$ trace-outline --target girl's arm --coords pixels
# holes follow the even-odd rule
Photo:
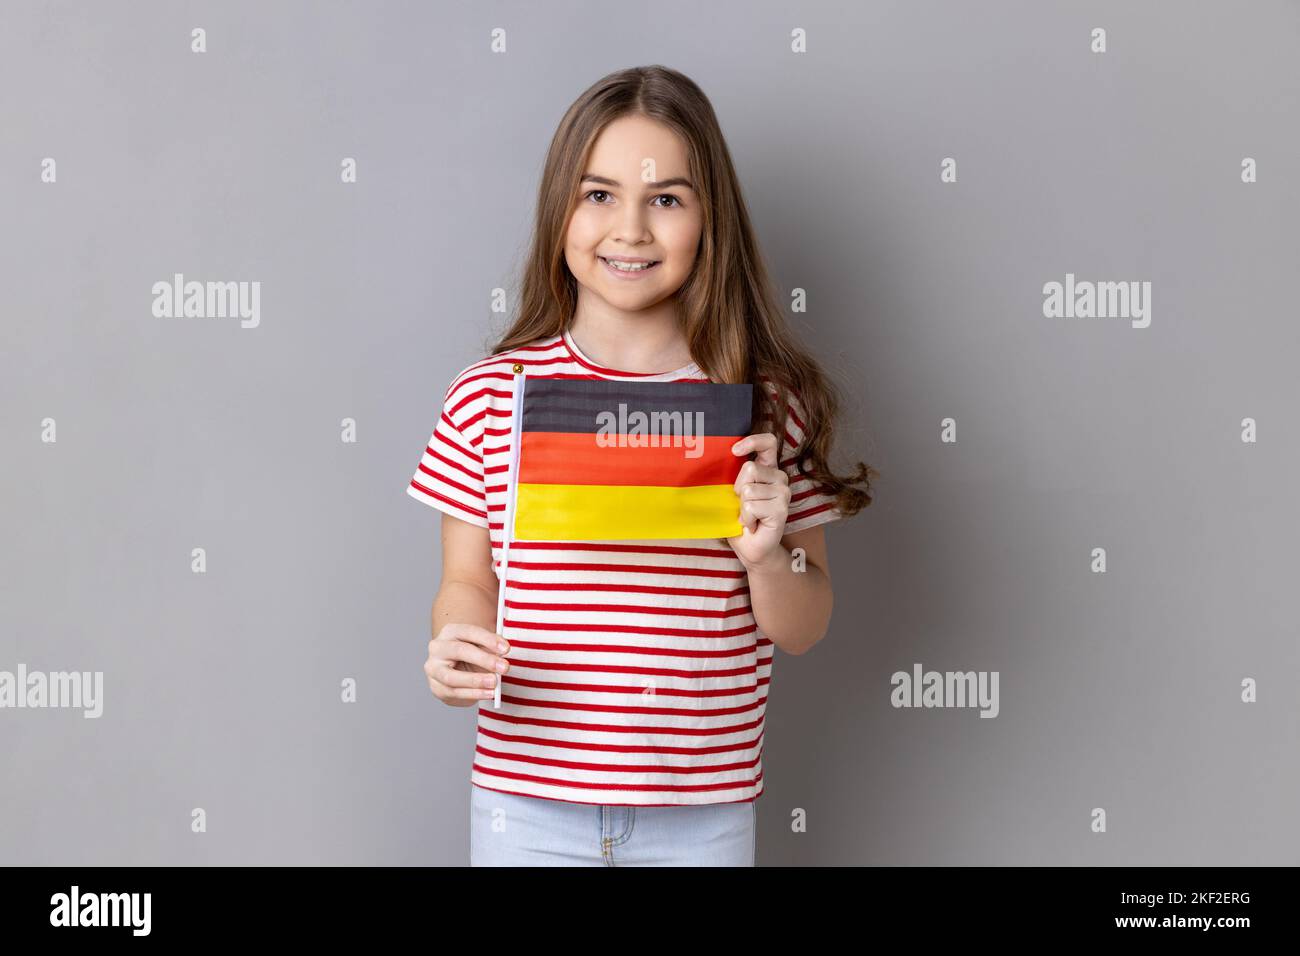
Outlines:
[[[432,633],[434,637],[449,622],[471,623],[491,630],[495,627],[498,598],[498,580],[493,569],[489,530],[443,513],[441,520],[442,577],[432,610]]]
[[[748,566],[748,575],[752,612],[761,631],[786,653],[797,655],[804,653],[825,636],[832,613],[833,599],[824,529],[821,525],[782,536],[780,548],[775,549],[764,561]],[[804,554],[802,562],[790,553],[793,548],[803,548]]]
[[[788,475],[778,464],[779,439],[770,432],[758,432],[741,439],[732,446],[733,455],[755,454],[755,458],[742,464],[733,487],[741,500],[740,518],[743,534],[727,539],[748,571],[751,608],[759,629],[785,652],[796,655],[804,653],[826,635],[833,603],[823,525],[785,534],[791,495]],[[803,560],[796,559],[791,553],[792,548],[803,548]]]
[[[442,579],[432,607],[431,626],[432,636],[425,668],[432,692],[446,703],[456,706],[467,706],[494,695],[495,673],[504,673],[509,664],[504,657],[508,647],[503,638],[494,632],[498,600],[498,580],[492,566],[489,530],[443,513],[441,521],[442,559],[443,566]]]

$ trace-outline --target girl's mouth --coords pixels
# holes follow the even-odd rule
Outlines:
[[[636,279],[652,271],[660,265],[662,261],[652,261],[648,263],[620,263],[616,265],[608,259],[598,256],[597,258],[601,261],[608,273],[621,279]]]

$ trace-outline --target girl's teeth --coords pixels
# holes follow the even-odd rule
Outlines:
[[[606,262],[613,267],[622,271],[634,272],[635,271],[643,271],[656,263],[628,263],[605,259]]]

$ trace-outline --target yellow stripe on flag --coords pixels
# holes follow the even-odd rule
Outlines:
[[[567,541],[637,539],[714,538],[732,537],[743,533],[739,518],[740,502],[733,485],[667,486],[535,484],[522,483],[517,486],[515,540]]]

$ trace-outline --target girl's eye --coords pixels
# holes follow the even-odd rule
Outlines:
[[[673,205],[661,205],[661,208],[672,208],[683,205],[679,198],[670,194],[663,194],[654,198],[656,202],[661,199],[666,199],[671,200]],[[596,189],[588,191],[584,196],[584,200],[590,200],[595,196],[609,196],[608,191]],[[602,200],[598,200],[594,203],[598,205],[609,204]]]

